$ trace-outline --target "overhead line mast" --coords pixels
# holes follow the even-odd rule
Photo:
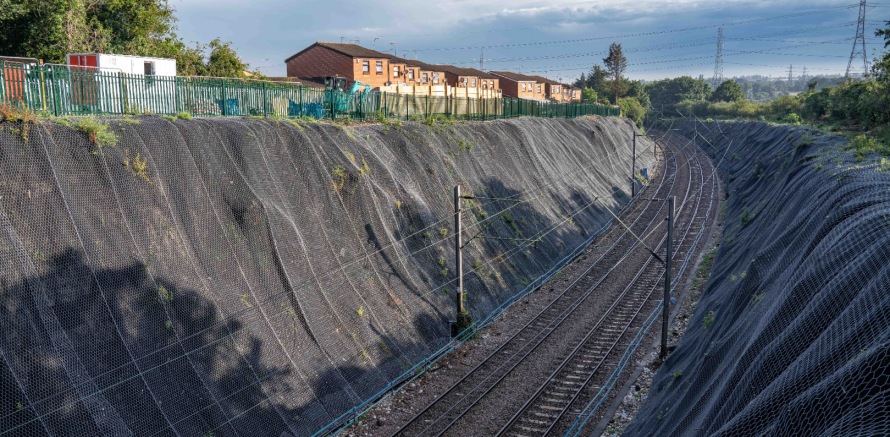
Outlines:
[[[854,59],[861,53],[863,64],[863,76],[868,75],[869,71],[869,66],[865,42],[865,17],[867,6],[867,0],[860,0],[859,7],[859,14],[856,35],[854,40],[852,49],[845,75],[846,78],[850,78],[850,74]]]
[[[715,88],[721,84],[723,80],[723,56],[724,38],[723,27],[718,28],[717,47],[713,80],[712,81]]]

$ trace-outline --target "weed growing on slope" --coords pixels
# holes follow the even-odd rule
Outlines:
[[[348,175],[344,167],[340,165],[336,165],[332,170],[333,186],[336,191],[341,193],[345,186],[346,182],[348,178]]]
[[[184,111],[176,113],[176,118],[184,120],[191,120],[193,117],[191,113]]]
[[[13,123],[21,123],[22,125],[18,132],[23,142],[27,143],[31,127],[36,121],[36,117],[34,113],[26,109],[20,108],[10,104],[0,104],[0,121],[3,121]]]
[[[173,294],[164,286],[160,285],[157,290],[158,295],[161,301],[166,302],[172,302],[173,298]]]
[[[887,156],[890,156],[890,146],[880,143],[870,136],[864,135],[858,135],[851,140],[849,145],[845,148],[854,152],[857,162],[862,162],[867,155],[874,153]]]
[[[709,329],[712,326],[716,316],[715,310],[714,312],[713,310],[708,312],[705,316],[703,321],[703,325],[705,329]]]
[[[740,217],[740,223],[742,227],[746,226],[750,221],[754,219],[756,215],[749,210],[748,208],[744,208]]]
[[[141,121],[135,118],[129,117],[124,117],[119,119],[120,122],[125,124],[132,125],[140,125]]]
[[[518,227],[512,215],[508,212],[504,212],[501,216],[502,220],[510,227],[514,234],[517,238],[521,236],[521,232]]]
[[[90,142],[94,144],[96,147],[92,154],[97,154],[99,150],[106,146],[114,146],[117,142],[117,136],[110,130],[106,124],[92,117],[86,117],[75,120],[74,124],[74,128],[86,134]]]
[[[799,149],[807,147],[813,144],[814,140],[814,137],[809,133],[805,133],[798,141],[795,147]]]
[[[683,376],[683,374],[682,370],[676,370],[672,372],[672,376],[675,380],[678,379]]]
[[[151,184],[151,181],[147,171],[147,160],[137,152],[136,156],[131,158],[129,149],[126,149],[124,157],[123,164],[126,168],[130,169],[133,174]]]

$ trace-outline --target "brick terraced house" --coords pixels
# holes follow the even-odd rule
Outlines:
[[[543,83],[545,86],[545,90],[546,98],[557,103],[567,103],[581,100],[581,96],[580,89],[576,87],[560,83],[556,81],[540,76],[528,76],[535,79],[536,79],[538,83]]]
[[[287,76],[308,79],[318,82],[327,76],[340,76],[345,78],[351,83],[357,80],[375,88],[397,86],[455,86],[458,81],[456,77],[450,80],[445,68],[450,66],[428,64],[420,61],[401,58],[353,44],[343,43],[318,42],[286,59]],[[498,84],[490,77],[486,77],[486,83],[494,87]],[[481,82],[481,76],[477,75],[475,79]]]
[[[505,96],[534,100],[545,101],[547,99],[544,87],[544,83],[540,82],[535,78],[531,76],[505,71],[492,71],[491,74],[499,78],[499,82]]]

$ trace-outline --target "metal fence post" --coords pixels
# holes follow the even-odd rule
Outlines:
[[[228,110],[226,87],[226,82],[223,78],[222,83],[222,115],[226,117]]]
[[[263,115],[265,118],[268,114],[267,113],[267,104],[266,87],[266,83],[264,80],[262,83],[263,103]]]

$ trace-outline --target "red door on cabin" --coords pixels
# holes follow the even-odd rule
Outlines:
[[[0,100],[4,100],[8,102],[21,102],[24,100],[25,64],[19,62],[3,61],[3,72],[5,96],[0,95]]]
[[[98,98],[97,73],[97,55],[73,55],[69,57],[69,63],[71,66],[71,92],[72,102],[77,105],[86,105],[93,106],[97,104]]]

